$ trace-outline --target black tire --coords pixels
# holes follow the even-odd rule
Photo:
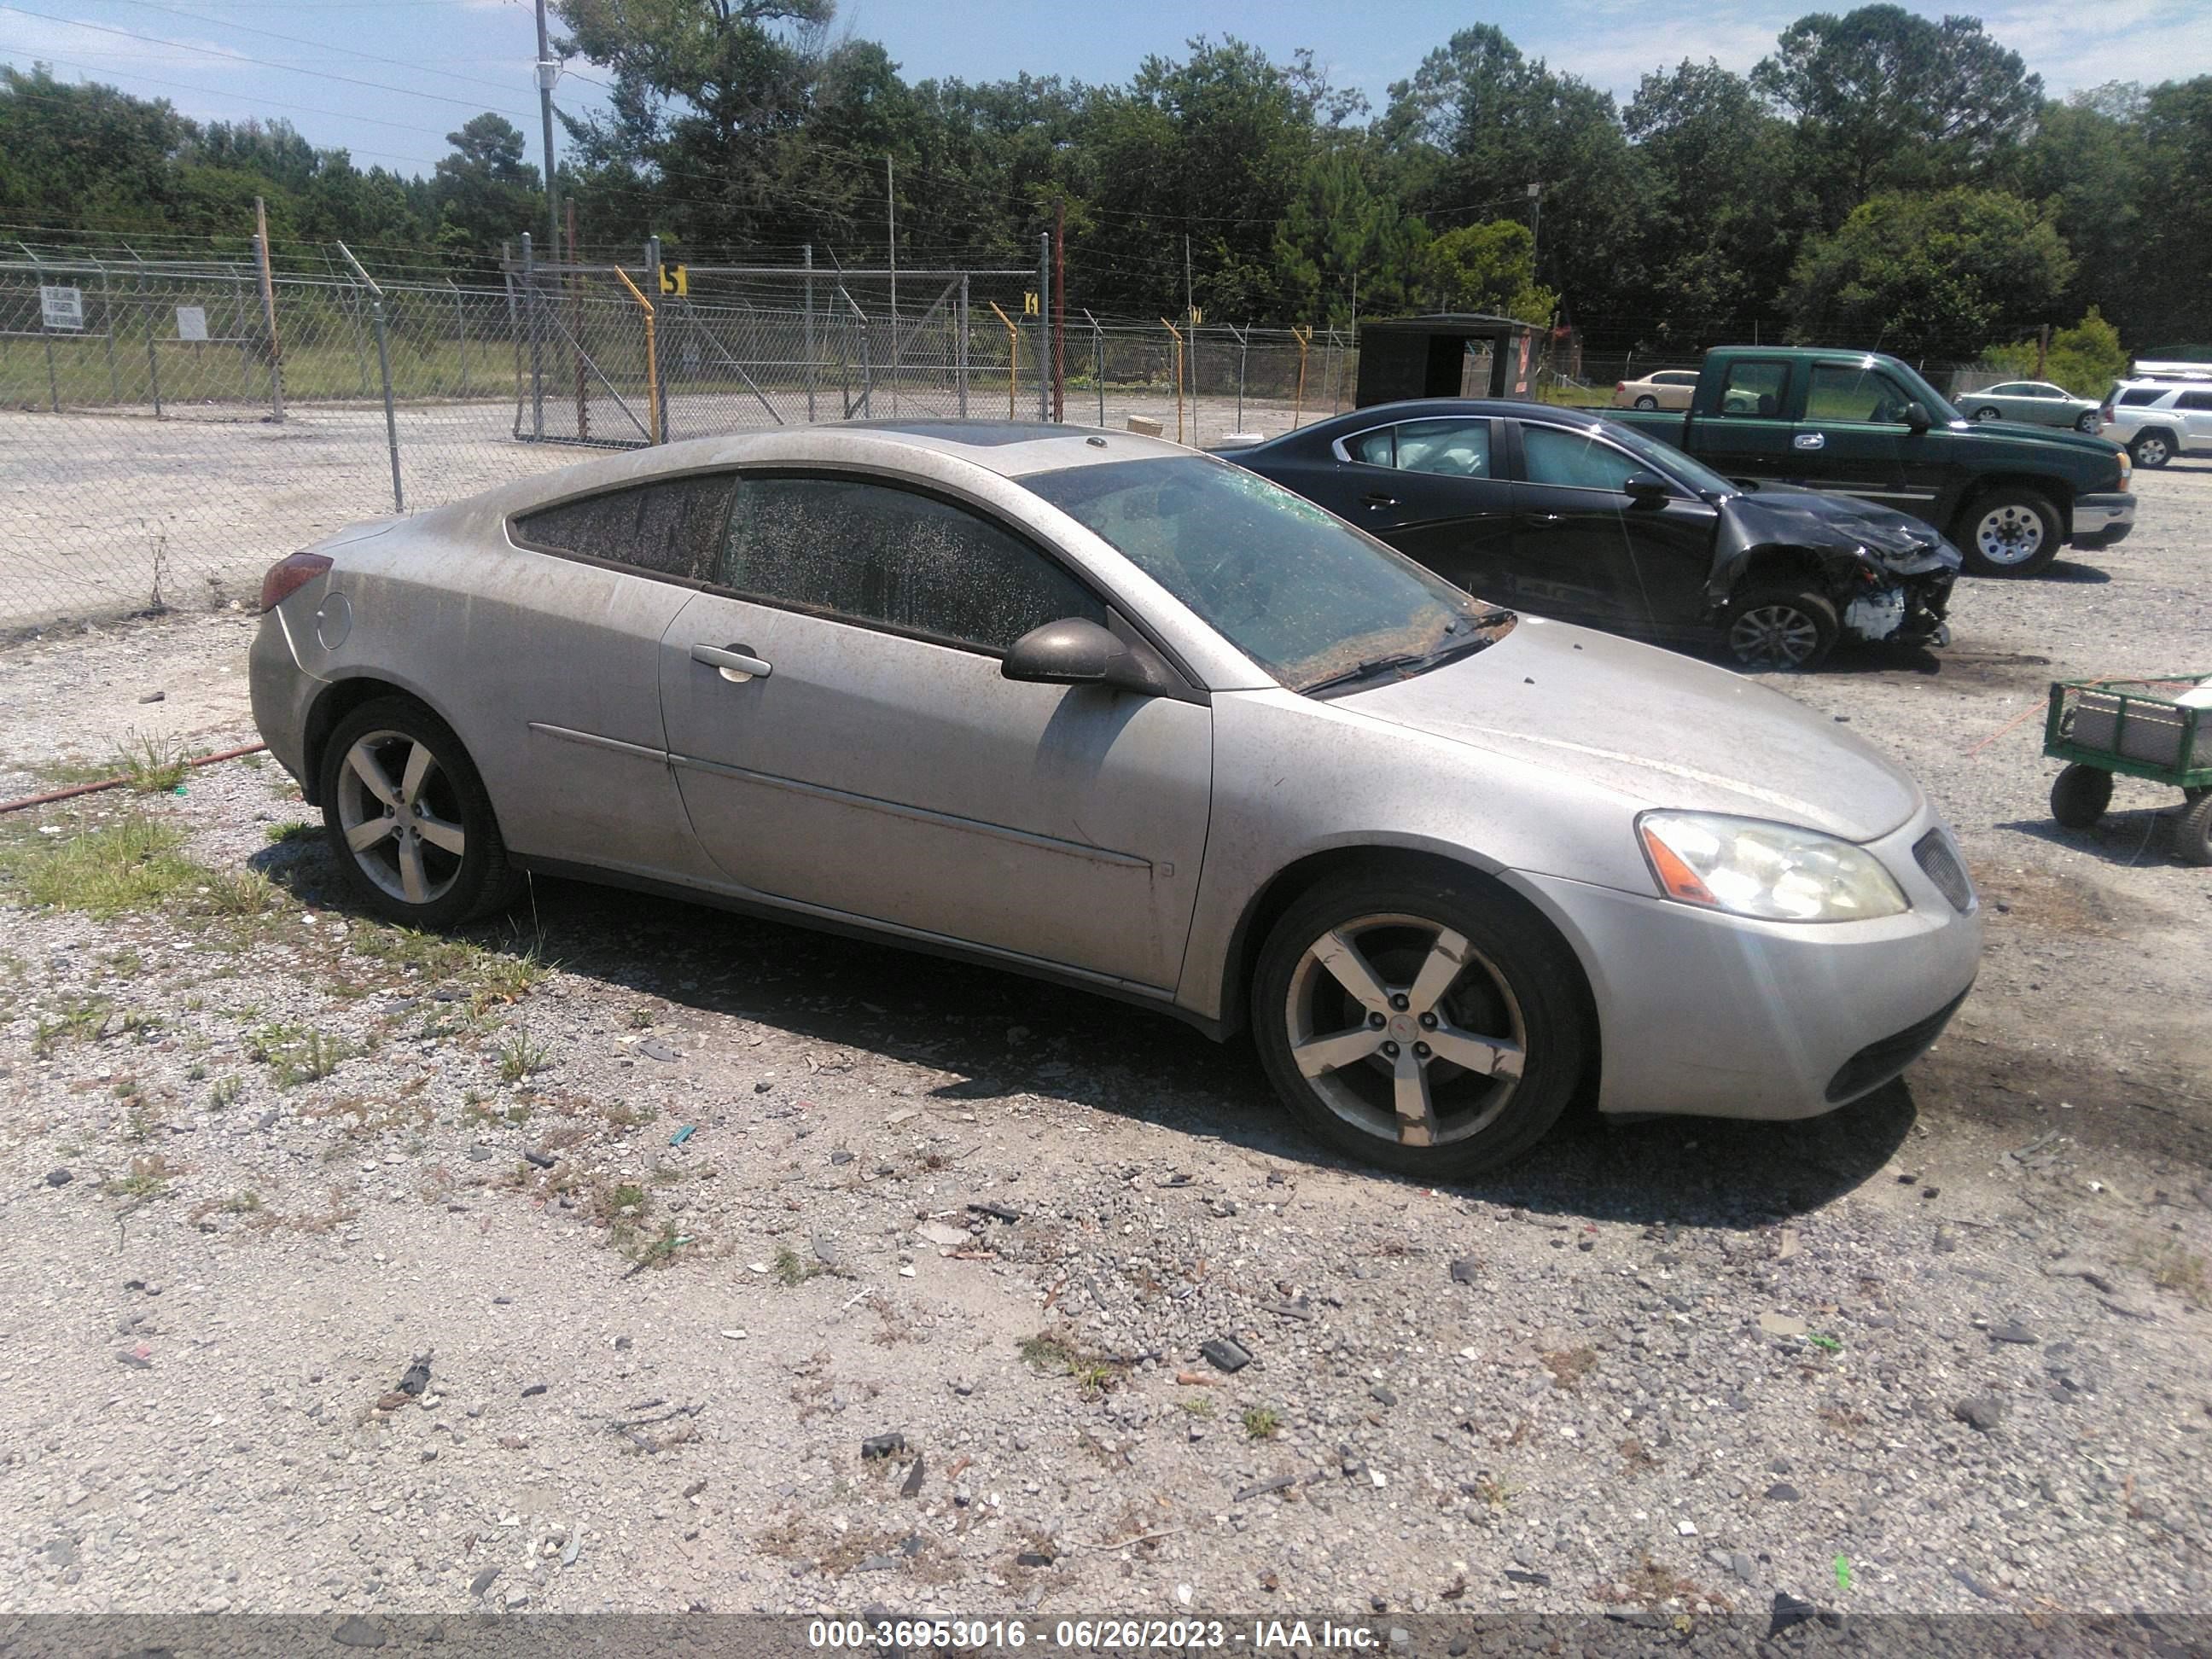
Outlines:
[[[1993,406],[1983,406],[1973,412],[1972,418],[1978,422],[1994,420],[2002,418],[2002,411]]]
[[[475,768],[458,738],[437,715],[413,698],[394,696],[368,702],[342,719],[324,748],[319,780],[327,840],[349,888],[366,908],[392,921],[427,931],[454,927],[512,901],[520,875],[510,864],[490,802]],[[382,775],[383,795],[349,759],[362,745]],[[392,826],[356,851],[349,836],[380,823]],[[410,798],[404,789],[417,747],[428,755]],[[423,895],[419,902],[410,896],[409,843],[412,842],[412,880]],[[455,854],[447,842],[457,830],[462,848]]]
[[[2063,524],[2057,509],[2045,495],[2022,486],[2002,484],[1973,501],[1960,515],[1953,538],[1962,551],[1966,569],[1979,576],[2021,577],[2040,574],[2056,560],[2064,538]]]
[[[2100,428],[2100,418],[2097,411],[2085,410],[2076,417],[2073,423],[2074,429],[2085,434],[2095,435]]]
[[[2064,828],[2086,830],[2095,826],[2108,807],[2113,790],[2112,774],[2101,769],[2080,763],[2069,763],[2060,772],[2051,788],[2050,801],[2052,817]]]
[[[2179,447],[2172,434],[2161,428],[2151,428],[2138,433],[2128,444],[2130,457],[2136,465],[2152,470],[2162,469],[2170,463]]]
[[[1723,643],[1732,660],[1741,668],[1781,672],[1807,672],[1818,667],[1832,652],[1840,635],[1840,623],[1833,604],[1815,592],[1787,584],[1752,587],[1733,599],[1723,627]]]
[[[1570,949],[1533,910],[1470,874],[1460,880],[1431,867],[1388,866],[1324,882],[1297,900],[1268,934],[1254,976],[1252,1016],[1256,1045],[1267,1076],[1293,1118],[1316,1139],[1359,1160],[1425,1180],[1453,1180],[1493,1169],[1524,1154],[1551,1129],[1573,1096],[1595,1046],[1587,994]],[[1313,952],[1335,934],[1348,935],[1384,992],[1408,1005],[1356,995]],[[1293,1046],[1316,1035],[1357,1040],[1370,1034],[1374,1049],[1306,1076]],[[1430,1109],[1427,1143],[1397,1115],[1401,1067]],[[1448,1038],[1468,1054],[1483,1054],[1518,1075],[1455,1064],[1441,1050]],[[1439,1011],[1425,1024],[1417,998]]]
[[[1639,410],[1656,410],[1659,406],[1656,397],[1650,394],[1641,394],[1635,398],[1633,407]]]
[[[2200,866],[2212,866],[2212,792],[2201,792],[2190,800],[2175,823],[2172,836],[2172,849],[2177,858],[2185,864]]]

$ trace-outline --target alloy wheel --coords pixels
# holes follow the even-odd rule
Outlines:
[[[2039,552],[2045,541],[2045,526],[2039,514],[2017,503],[2006,503],[1991,508],[1981,517],[1975,532],[1976,545],[1983,558],[1994,566],[2013,566],[2027,562]]]
[[[466,844],[461,805],[453,781],[428,745],[398,731],[378,730],[365,734],[351,745],[338,772],[337,809],[345,844],[363,874],[388,896],[416,907],[434,903],[451,890],[460,875]]]
[[[1790,669],[1802,666],[1817,653],[1820,636],[1816,622],[1800,609],[1784,603],[1771,603],[1748,609],[1735,617],[1729,628],[1727,645],[1739,661],[1756,668]]]
[[[2134,458],[2137,464],[2150,468],[2162,467],[2171,457],[2168,446],[2163,438],[2154,435],[2138,440],[2134,450]]]
[[[1519,1004],[1498,969],[1455,930],[1414,915],[1380,913],[1347,921],[1310,941],[1291,975],[1284,1012],[1291,1057],[1311,1091],[1335,1115],[1369,1135],[1410,1147],[1442,1146],[1477,1134],[1496,1120],[1511,1099],[1526,1066],[1526,1026]]]

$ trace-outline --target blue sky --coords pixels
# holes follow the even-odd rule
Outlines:
[[[425,172],[445,150],[444,135],[480,109],[499,109],[522,127],[538,160],[532,9],[527,0],[26,0],[0,5],[0,60],[22,67],[45,58],[63,79],[98,79],[171,101],[197,119],[284,117],[317,145],[345,145],[360,163]],[[1126,79],[1147,54],[1176,54],[1193,34],[1236,34],[1283,58],[1300,46],[1312,49],[1334,83],[1363,89],[1380,110],[1388,84],[1410,74],[1425,52],[1474,21],[1497,22],[1524,51],[1627,97],[1644,71],[1692,56],[1745,70],[1765,53],[1780,27],[1807,10],[1848,9],[1846,0],[1531,0],[1476,9],[1424,0],[1219,0],[1197,7],[1130,0],[1069,6],[1036,0],[842,0],[838,27],[884,43],[910,81],[940,76],[991,81],[1025,71],[1104,82]],[[1978,9],[1987,27],[2059,93],[2115,79],[2154,81],[2212,72],[2212,0],[2136,0],[2098,5],[2047,0],[2008,0]],[[564,108],[586,107],[603,96],[588,64],[577,63],[557,94]],[[1906,1],[1928,16],[1972,9],[1969,0]]]

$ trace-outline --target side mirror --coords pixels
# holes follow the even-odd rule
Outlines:
[[[1139,653],[1104,627],[1082,618],[1065,618],[1041,625],[1018,639],[1004,660],[1001,677],[1012,681],[1067,685],[1092,684],[1150,696],[1160,694],[1169,689],[1164,672],[1146,653]]]
[[[1637,507],[1650,507],[1659,506],[1669,499],[1672,493],[1666,483],[1656,475],[1646,472],[1636,472],[1629,475],[1624,481],[1622,488]]]
[[[1930,415],[1924,404],[1916,399],[1906,404],[1900,416],[1904,422],[1914,434],[1925,433],[1933,424]]]

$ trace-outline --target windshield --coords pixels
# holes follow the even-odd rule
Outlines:
[[[1911,368],[1897,359],[1885,359],[1882,363],[1887,372],[1904,383],[1910,396],[1923,403],[1936,424],[1948,424],[1962,422],[1966,418],[1960,410]]]
[[[1030,475],[1019,482],[1105,540],[1267,672],[1293,690],[1312,690],[1373,664],[1413,669],[1483,641],[1478,629],[1498,614],[1296,495],[1225,461],[1194,456],[1107,463]]]
[[[1681,452],[1650,438],[1632,428],[1606,419],[1601,427],[1607,438],[1638,458],[1704,495],[1713,496],[1741,494],[1741,487]]]

